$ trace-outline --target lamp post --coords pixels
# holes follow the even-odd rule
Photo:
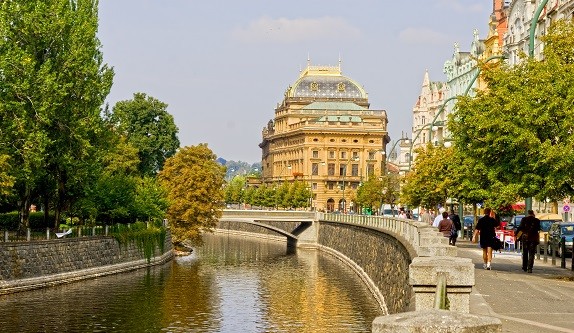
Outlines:
[[[432,142],[432,128],[437,121],[437,119],[444,111],[447,103],[452,100],[457,99],[461,96],[466,96],[470,90],[472,86],[479,76],[481,71],[481,67],[477,67],[477,71],[471,80],[463,93],[463,94],[447,98],[440,107],[437,113],[430,124],[431,124],[431,128],[429,128],[429,141]],[[491,56],[484,61],[484,65],[485,64],[492,60],[497,59],[507,59],[506,53],[501,55],[495,55]]]
[[[533,16],[531,23],[530,29],[529,50],[529,57],[532,58],[534,57],[534,40],[536,27],[541,13],[543,9],[547,4],[548,0],[542,0],[539,6]],[[532,197],[526,197],[525,200],[525,214],[527,215],[528,211],[532,209]]]

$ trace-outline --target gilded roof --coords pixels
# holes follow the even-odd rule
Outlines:
[[[309,65],[306,70],[302,72],[299,78],[287,92],[287,97],[327,98],[342,99],[368,99],[367,94],[361,86],[353,80],[342,75],[339,67],[311,66]]]

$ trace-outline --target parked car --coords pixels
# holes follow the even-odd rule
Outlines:
[[[464,215],[462,220],[463,226],[463,235],[462,233],[463,238],[466,237],[470,238],[471,235],[473,231],[474,225],[474,216],[472,215]]]
[[[506,230],[512,230],[516,231],[516,230],[520,224],[520,223],[522,219],[525,215],[516,215],[511,218],[509,223],[506,226]]]
[[[548,232],[553,224],[557,222],[563,222],[562,217],[560,214],[548,213],[542,213],[535,216],[540,220],[541,226],[541,232],[539,233],[540,241],[542,244],[544,242],[546,234],[548,234]]]
[[[552,224],[548,232],[549,238],[549,244],[552,244],[554,249],[556,249],[558,257],[562,257],[562,237],[566,238],[565,239],[565,245],[566,253],[572,253],[573,249],[574,227],[574,222],[558,222]]]

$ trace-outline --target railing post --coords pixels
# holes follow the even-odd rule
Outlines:
[[[436,309],[449,310],[448,297],[447,299],[446,282],[447,278],[445,272],[437,272],[437,283],[435,296],[434,307]]]

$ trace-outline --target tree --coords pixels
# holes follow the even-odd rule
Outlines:
[[[9,155],[0,155],[0,198],[5,197],[9,195],[14,184],[14,177],[10,175],[11,174],[6,170],[10,169],[9,159]]]
[[[383,181],[377,177],[371,176],[358,188],[357,193],[356,201],[359,207],[368,208],[372,211],[376,210],[381,204],[383,200]]]
[[[454,112],[450,115],[448,125],[453,137],[455,145],[463,163],[472,167],[467,170],[466,178],[471,177],[470,172],[480,176],[486,199],[494,206],[503,206],[520,198],[532,197],[558,199],[574,194],[574,175],[571,171],[574,167],[574,137],[571,132],[574,118],[574,23],[554,22],[545,38],[544,60],[526,59],[519,65],[512,67],[505,66],[490,68],[483,66],[482,71],[488,89],[477,93],[475,98],[460,98]]]
[[[440,204],[444,206],[447,198],[451,197],[454,184],[451,177],[453,148],[436,147],[429,144],[424,148],[417,148],[417,157],[411,171],[406,175],[404,184],[402,188],[401,201],[415,207],[421,206],[428,207],[436,207]]]
[[[14,188],[17,193],[23,224],[27,225],[28,212],[33,197],[41,188],[45,195],[56,195],[56,225],[61,210],[66,209],[71,199],[77,199],[82,196],[85,188],[82,181],[96,162],[98,132],[101,128],[100,108],[111,87],[113,71],[103,64],[99,41],[96,36],[98,24],[98,2],[90,0],[44,0],[40,1],[5,1],[1,3],[0,22],[0,146],[5,154],[10,155],[10,163],[19,167],[12,168],[11,176],[15,178]]]
[[[225,188],[225,202],[228,203],[240,204],[242,202],[244,194],[244,190],[246,185],[246,178],[242,176],[234,176]]]
[[[159,221],[165,216],[169,203],[167,198],[167,194],[164,188],[159,185],[156,178],[145,176],[142,178],[138,179],[136,189],[134,205],[136,218],[142,221]]]
[[[174,155],[180,144],[178,137],[177,138],[178,129],[174,122],[173,116],[166,111],[168,105],[154,98],[143,93],[135,93],[132,100],[126,100],[117,102],[113,108],[112,113],[107,112],[106,115],[108,119],[119,132],[126,136],[129,142],[138,149],[138,153],[140,161],[138,168],[142,175],[155,176],[162,167],[166,159]]]
[[[179,243],[188,239],[195,240],[202,231],[208,231],[215,227],[217,222],[221,215],[223,200],[223,188],[225,173],[225,168],[216,162],[216,157],[206,144],[181,148],[175,155],[167,159],[163,168],[158,175],[158,180],[168,194],[169,206],[167,213],[171,225],[173,238],[175,243]]]

